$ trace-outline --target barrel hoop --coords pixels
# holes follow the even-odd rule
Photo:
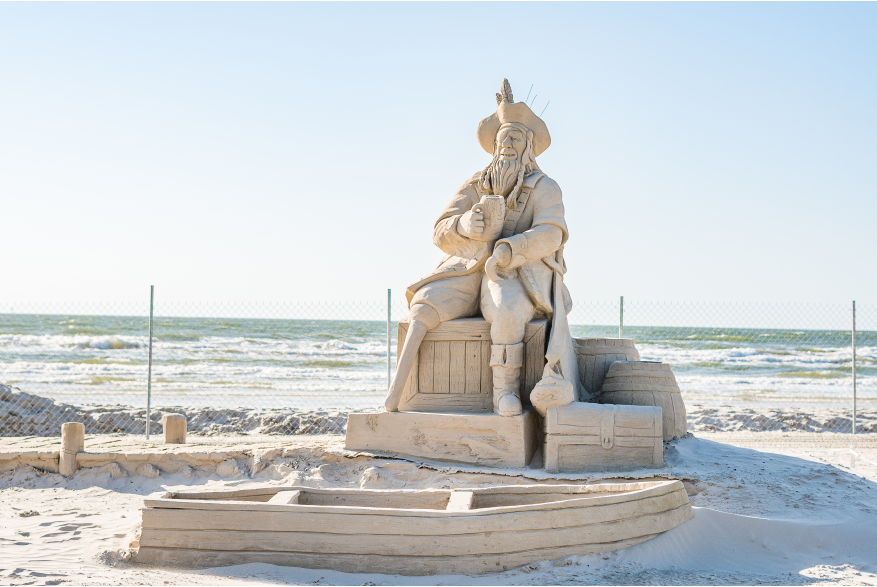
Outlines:
[[[601,347],[606,346],[617,348],[629,348],[634,349],[635,345],[633,339],[601,338],[573,338],[574,346],[577,348],[601,346]]]
[[[606,378],[610,379],[614,377],[634,377],[638,379],[644,377],[658,379],[676,379],[676,377],[673,373],[666,371],[621,371],[619,368],[606,374]]]
[[[623,347],[593,346],[595,347],[577,347],[575,350],[575,354],[580,355],[593,355],[616,354],[634,358],[634,360],[639,360],[639,353],[634,349]]]
[[[603,388],[603,393],[622,392],[640,392],[649,393],[653,392],[666,393],[681,393],[679,387],[674,385],[670,385],[650,384],[646,383],[642,384],[622,384],[604,383]]]

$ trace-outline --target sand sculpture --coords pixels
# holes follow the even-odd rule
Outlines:
[[[451,573],[493,573],[542,560],[615,550],[643,542],[692,518],[692,511],[685,489],[678,479],[589,485],[507,485],[456,490],[377,490],[294,487],[168,494],[159,499],[145,499],[139,552],[134,562],[195,567],[264,563],[336,570],[347,572],[416,575]]]
[[[524,102],[514,102],[511,86],[504,79],[500,93],[496,93],[497,110],[478,124],[477,141],[493,157],[487,167],[467,179],[452,197],[434,226],[433,242],[446,254],[434,271],[406,289],[409,306],[407,335],[385,404],[388,411],[396,411],[425,335],[441,324],[457,319],[481,316],[490,324],[489,365],[492,371],[492,411],[502,416],[516,416],[524,412],[520,393],[526,328],[535,317],[551,319],[551,325],[544,374],[530,400],[540,404],[564,405],[578,398],[578,375],[566,318],[572,304],[562,278],[566,271],[562,247],[569,237],[560,187],[539,168],[536,159],[552,142],[546,125]]]
[[[487,167],[462,183],[434,226],[433,241],[446,254],[435,271],[408,288],[409,314],[399,325],[397,370],[385,400],[386,413],[349,414],[346,448],[464,464],[520,469],[541,462],[549,474],[631,470],[663,466],[664,402],[648,398],[651,373],[668,378],[661,364],[613,373],[613,365],[640,359],[632,341],[619,339],[572,339],[566,317],[573,303],[563,281],[566,268],[562,251],[568,235],[561,190],[538,166],[535,159],[551,144],[547,126],[523,103],[515,103],[508,81],[504,79],[495,112],[478,124],[477,141],[493,157]],[[355,572],[407,574],[496,572],[540,560],[615,550],[643,542],[692,518],[691,507],[681,481],[657,480],[593,485],[507,485],[455,490],[390,490],[290,487],[169,495],[146,500],[137,562],[207,566],[260,562]],[[597,404],[602,387],[611,379],[613,395],[629,405]]]
[[[537,164],[537,157],[551,145],[548,126],[522,102],[515,102],[509,82],[503,79],[495,111],[478,124],[476,138],[491,158],[487,166],[462,183],[440,214],[433,228],[433,242],[445,255],[433,271],[406,289],[410,312],[399,325],[397,369],[385,401],[386,413],[350,415],[348,422],[347,448],[498,467],[524,467],[541,451],[546,468],[556,472],[632,469],[663,466],[662,441],[685,434],[681,395],[653,394],[650,376],[673,377],[666,365],[623,370],[625,377],[612,377],[612,393],[600,398],[611,366],[640,359],[632,339],[572,339],[566,318],[573,301],[563,279],[567,269],[563,253],[569,234],[561,189]],[[672,419],[660,412],[676,405]]]

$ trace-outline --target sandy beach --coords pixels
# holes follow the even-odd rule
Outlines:
[[[877,108],[877,24],[875,2],[341,2],[0,2],[0,203],[0,585],[784,585],[877,585],[877,272],[866,269],[877,255]]]
[[[496,575],[412,577],[350,574],[260,564],[199,570],[149,568],[135,563],[142,498],[188,488],[211,489],[298,484],[319,487],[412,488],[467,487],[503,483],[559,483],[542,471],[502,471],[384,458],[344,451],[340,434],[246,443],[240,439],[224,441],[244,448],[229,462],[183,469],[162,465],[147,473],[112,464],[82,469],[71,479],[22,465],[0,472],[0,581],[13,585],[36,584],[334,584],[340,585],[569,584],[877,584],[877,437],[860,436],[854,463],[847,435],[793,433],[698,433],[667,445],[666,466],[658,475],[683,479],[695,510],[694,519],[646,543],[604,555],[573,556],[556,561],[546,561]],[[569,475],[568,480],[597,481],[609,475]],[[210,448],[197,443],[173,450],[191,452]],[[135,446],[138,440],[117,435],[115,443]],[[7,450],[17,440],[5,438],[1,450]]]
[[[496,470],[387,457],[345,451],[343,437],[348,411],[158,408],[152,413],[157,425],[162,413],[184,412],[190,420],[188,445],[163,445],[158,427],[151,441],[144,440],[145,411],[123,406],[74,406],[0,385],[0,420],[12,430],[29,435],[0,437],[0,582],[11,584],[342,584],[646,584],[877,584],[877,434],[848,435],[829,431],[850,428],[849,411],[833,408],[784,408],[690,405],[689,436],[666,445],[664,469],[630,473],[625,478],[665,477],[683,479],[695,512],[693,520],[646,543],[605,555],[572,556],[558,561],[546,561],[496,575],[412,577],[351,574],[259,564],[196,570],[145,567],[136,561],[142,500],[169,491],[300,484],[313,487],[440,488],[532,483],[597,482],[618,474],[550,475],[540,470]],[[50,455],[60,449],[57,418],[84,421],[89,431],[82,468],[69,480],[53,472]],[[859,432],[877,429],[877,411],[866,410],[858,414]]]

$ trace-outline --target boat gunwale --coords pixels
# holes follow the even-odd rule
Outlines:
[[[144,499],[144,507],[152,509],[173,509],[200,510],[297,512],[304,513],[382,515],[433,518],[457,518],[488,515],[498,515],[518,512],[595,507],[642,500],[685,489],[680,480],[666,480],[635,483],[631,484],[650,486],[611,495],[584,497],[574,497],[570,499],[540,503],[459,510],[381,507],[369,506],[286,504],[224,500],[170,498]],[[407,496],[423,492],[419,490],[361,490],[341,488],[319,488],[319,493],[341,495],[345,493],[354,494],[366,491],[373,495],[392,495],[404,491]],[[485,495],[507,493],[502,489],[519,488],[549,488],[553,486],[530,485],[448,490],[423,490],[432,492],[472,491],[477,494],[479,489],[493,490],[480,492]],[[603,491],[569,493],[575,495],[591,493],[605,493],[613,490],[608,487],[629,484],[606,484],[589,486],[577,486],[569,485],[560,487],[594,487]],[[310,490],[318,488],[305,488],[298,486],[287,486],[277,490]],[[516,493],[527,494],[522,491]]]
[[[555,484],[497,485],[496,486],[446,489],[442,488],[408,489],[372,489],[325,487],[313,487],[298,485],[269,487],[237,490],[226,490],[210,492],[169,492],[164,495],[168,499],[201,499],[208,500],[215,495],[244,497],[262,495],[272,495],[282,491],[293,490],[324,495],[339,494],[390,495],[415,495],[427,493],[448,493],[465,491],[483,495],[496,494],[561,493],[578,494],[616,492],[623,491],[627,493],[677,481],[673,479],[659,479],[657,480],[584,484]]]

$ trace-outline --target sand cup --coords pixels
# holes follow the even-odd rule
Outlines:
[[[475,240],[479,241],[492,242],[498,240],[502,233],[503,225],[505,217],[506,208],[505,197],[496,195],[484,195],[480,201],[471,209],[474,212],[482,213],[484,217],[484,230],[482,234],[469,237]]]

